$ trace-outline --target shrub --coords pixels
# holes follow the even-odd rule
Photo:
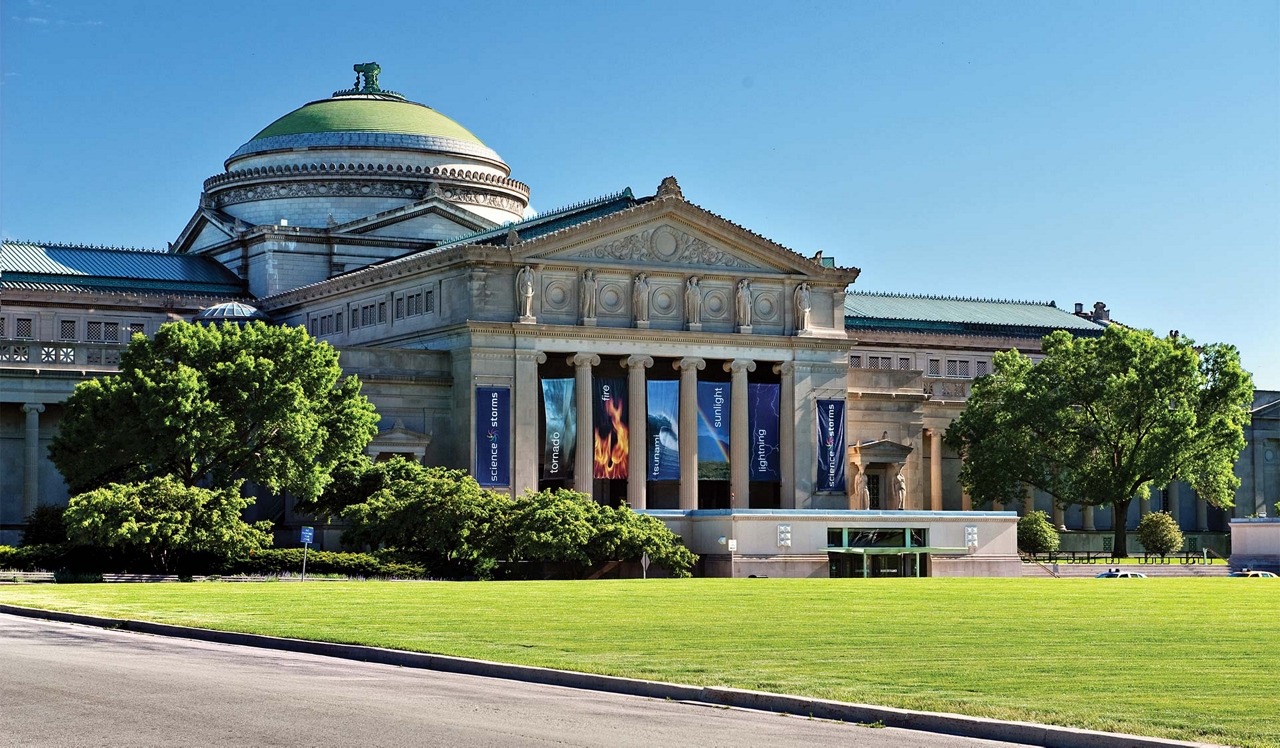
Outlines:
[[[1145,550],[1149,553],[1165,556],[1176,552],[1181,549],[1184,543],[1184,537],[1175,521],[1168,512],[1151,512],[1144,516],[1139,523],[1137,530],[1140,542]]]
[[[307,555],[307,572],[319,574],[342,574],[354,577],[421,578],[428,576],[423,566],[384,559],[372,554],[336,552],[310,550]],[[300,573],[302,568],[303,548],[265,549],[255,551],[231,564],[231,569],[239,573],[267,574]]]
[[[185,560],[201,557],[208,559],[231,559],[271,545],[269,521],[249,525],[241,517],[242,510],[253,502],[252,498],[240,496],[239,487],[214,490],[187,486],[173,477],[162,477],[136,484],[115,484],[73,497],[66,510],[65,517],[69,537],[74,543],[146,556],[154,569],[164,572],[173,571]]]
[[[1030,554],[1048,553],[1058,550],[1060,543],[1060,537],[1058,531],[1052,524],[1048,514],[1042,511],[1032,511],[1024,516],[1018,521],[1017,532],[1017,543],[1019,551]]]
[[[64,507],[49,505],[39,505],[32,513],[25,518],[25,524],[20,545],[25,546],[63,543],[69,540],[64,522]]]

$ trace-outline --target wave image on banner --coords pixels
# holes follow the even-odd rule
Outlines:
[[[510,485],[510,387],[476,387],[476,403],[475,443],[476,454],[475,477],[480,486],[493,487]]]
[[[678,423],[679,403],[679,380],[648,380],[647,385],[647,431],[645,443],[646,479],[654,481],[665,481],[680,480]]]
[[[749,481],[780,482],[780,384],[752,384],[748,385],[749,457]]]
[[[816,401],[818,406],[817,423],[818,449],[817,491],[845,492],[845,402],[841,400],[820,400]]]
[[[618,378],[595,378],[594,383],[594,411],[593,415],[594,431],[594,477],[605,479],[624,479],[628,477],[628,457],[629,451],[628,412],[626,394],[626,380]]]
[[[576,442],[576,419],[575,380],[571,378],[542,379],[542,387],[544,404],[545,442],[542,477],[546,479],[566,479],[572,477]]]
[[[698,480],[730,480],[729,468],[730,382],[708,382],[698,381],[697,386],[698,424]]]

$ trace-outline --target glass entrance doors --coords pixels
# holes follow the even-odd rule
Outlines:
[[[829,554],[829,574],[831,578],[886,578],[927,576],[927,554],[918,552],[876,553],[869,554],[834,552]]]

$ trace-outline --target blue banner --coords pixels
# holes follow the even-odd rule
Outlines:
[[[543,479],[568,479],[573,473],[576,442],[576,419],[575,380],[571,378],[542,379],[542,386],[544,405],[545,443],[542,475]]]
[[[816,491],[845,492],[845,402],[841,400],[821,400],[817,401],[818,469]]]
[[[475,426],[476,454],[475,477],[482,487],[510,486],[511,431],[510,426],[510,387],[476,387],[476,422]]]
[[[626,392],[626,380],[619,378],[595,378],[593,459],[594,477],[604,479],[624,479],[628,477],[629,439],[629,416]]]
[[[697,385],[698,421],[698,480],[729,480],[730,382],[707,382],[699,381]]]
[[[780,384],[752,384],[748,385],[748,415],[750,440],[749,451],[749,479],[753,481],[780,482],[780,408]]]
[[[646,464],[646,479],[656,481],[680,480],[678,423],[679,403],[679,380],[647,380],[647,435],[644,443]]]

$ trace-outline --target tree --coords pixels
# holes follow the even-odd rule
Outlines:
[[[665,569],[673,577],[689,577],[698,557],[682,544],[681,537],[672,532],[662,521],[650,515],[638,513],[625,506],[614,509],[603,505],[601,509],[601,526],[592,542],[589,555],[600,560],[617,560],[638,562],[646,552],[652,563]]]
[[[137,484],[114,484],[72,497],[64,515],[70,541],[74,543],[146,555],[157,570],[170,572],[183,560],[197,554],[208,554],[223,559],[236,558],[271,545],[270,522],[246,523],[240,514],[254,499],[240,495],[239,485],[214,490],[188,486],[173,477],[161,477]]]
[[[331,480],[321,495],[313,499],[299,499],[295,505],[298,511],[311,513],[322,519],[337,519],[348,506],[365,502],[376,493],[401,482],[412,483],[426,479],[426,469],[421,463],[397,456],[382,462],[375,462],[365,455],[360,454],[342,462],[331,473]]]
[[[577,563],[588,567],[595,560],[589,551],[602,525],[601,505],[582,493],[561,489],[525,493],[513,502],[506,525],[510,560]]]
[[[50,456],[75,494],[113,483],[139,482],[170,474],[187,486],[231,487],[240,477],[274,491],[288,491],[305,500],[320,495],[334,466],[359,454],[377,432],[377,417],[355,376],[343,378],[335,349],[310,337],[303,328],[269,326],[265,324],[206,326],[177,322],[163,325],[153,340],[137,335],[122,354],[119,374],[81,383],[68,400],[60,431],[50,448]]]
[[[393,478],[362,502],[349,505],[340,513],[351,525],[342,537],[345,543],[393,550],[425,565],[436,575],[489,577],[502,555],[503,525],[511,502],[508,498],[483,488],[464,471],[433,467],[409,471],[416,476],[411,480]]]
[[[1150,512],[1141,519],[1137,529],[1139,540],[1146,552],[1162,556],[1166,556],[1181,549],[1184,543],[1184,537],[1180,530],[1176,521],[1167,512]]]
[[[25,526],[22,533],[20,545],[25,546],[56,544],[64,543],[68,540],[67,532],[64,522],[64,507],[42,504],[24,519]]]
[[[1030,554],[1050,553],[1057,550],[1060,544],[1060,537],[1057,529],[1053,526],[1047,513],[1040,511],[1033,511],[1019,519],[1017,530],[1017,544],[1020,551]]]
[[[1016,351],[996,353],[992,374],[977,381],[964,411],[947,432],[946,443],[962,455],[961,482],[978,504],[995,501],[1010,503],[1021,498],[1027,484],[1048,493],[1061,505],[1112,506],[1115,553],[1126,556],[1126,520],[1131,500],[1148,496],[1150,490],[1180,479],[1191,484],[1199,496],[1216,507],[1230,506],[1239,481],[1233,474],[1234,463],[1244,446],[1243,427],[1248,423],[1253,384],[1233,345],[1217,344],[1196,348],[1189,339],[1175,335],[1162,339],[1149,332],[1111,324],[1099,338],[1077,338],[1062,330],[1043,339],[1044,358],[1038,365]]]

